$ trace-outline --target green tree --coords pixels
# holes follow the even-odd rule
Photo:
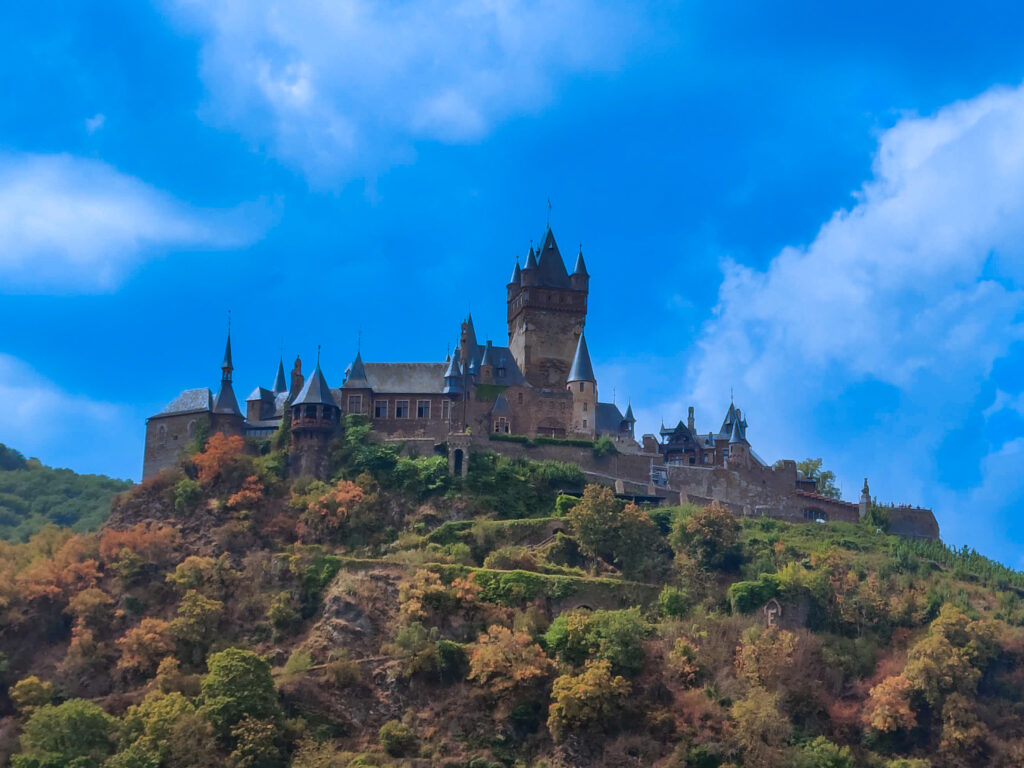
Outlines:
[[[210,656],[208,660],[208,672],[201,681],[201,695],[202,709],[222,739],[230,743],[231,730],[245,718],[277,722],[281,716],[281,710],[269,665],[265,659],[250,651],[237,648],[230,648]]]
[[[838,746],[824,737],[820,736],[803,746],[797,757],[796,768],[855,768],[855,763],[849,747]]]
[[[566,516],[574,529],[582,551],[587,555],[600,557],[617,565],[627,576],[636,577],[656,561],[661,538],[654,521],[634,504],[625,504],[614,496],[613,491],[608,487],[588,484],[580,501],[569,509]]]
[[[816,492],[826,497],[837,499],[841,498],[841,493],[835,483],[836,477],[833,471],[821,469],[823,460],[819,458],[809,458],[796,463],[797,469],[810,479],[814,479],[816,484]]]
[[[613,676],[610,663],[604,659],[590,663],[580,675],[561,675],[553,683],[548,722],[549,731],[556,742],[561,741],[571,732],[606,727],[620,713],[631,690],[630,683],[622,676]]]
[[[677,555],[682,554],[691,559],[700,568],[730,570],[738,565],[740,558],[739,542],[740,524],[730,512],[715,502],[706,507],[695,507],[689,515],[680,515],[674,525],[669,541]]]
[[[639,608],[614,611],[573,612],[560,615],[551,625],[545,636],[546,647],[562,661],[569,664],[579,666],[592,659],[608,660],[616,674],[636,674],[644,664],[643,640],[653,632],[653,627],[643,617]]]
[[[37,676],[31,675],[15,683],[9,690],[9,697],[20,714],[29,715],[36,708],[50,703],[54,696],[54,689],[52,683],[40,680]]]
[[[114,751],[113,733],[115,721],[96,704],[80,699],[72,699],[58,705],[45,705],[36,709],[25,724],[21,737],[22,754],[16,757],[14,766],[27,766],[33,764],[29,760],[34,758],[49,761],[54,765],[65,765],[86,768],[97,766]]]

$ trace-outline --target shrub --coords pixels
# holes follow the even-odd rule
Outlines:
[[[579,675],[566,675],[556,678],[553,684],[547,725],[555,742],[562,741],[569,732],[587,729],[596,729],[610,725],[612,720],[620,711],[631,689],[630,683],[622,676],[613,676],[610,663],[605,660],[599,660],[588,664],[585,670]]]
[[[485,634],[481,634],[471,656],[469,679],[483,686],[494,699],[510,704],[520,697],[536,691],[554,671],[554,665],[541,648],[525,631],[514,632],[502,626],[492,625]]]
[[[297,648],[290,654],[283,668],[284,673],[290,675],[298,674],[307,671],[312,666],[313,662],[311,654],[307,651]]]
[[[198,482],[187,477],[183,477],[175,486],[174,491],[174,505],[177,512],[184,514],[195,509],[199,502],[202,496],[202,486]]]
[[[382,725],[379,731],[379,737],[382,748],[391,757],[405,757],[413,755],[418,745],[418,738],[412,730],[397,720],[391,720]]]
[[[302,618],[292,594],[287,591],[281,591],[272,601],[265,616],[275,630],[284,633],[288,633],[297,629],[301,624]]]
[[[643,617],[637,608],[616,611],[575,612],[559,616],[552,624],[545,636],[545,643],[549,651],[566,663],[578,666],[591,659],[600,659],[609,662],[616,673],[634,674],[640,670],[644,661],[643,641],[654,629]]]
[[[17,711],[23,715],[29,715],[35,708],[51,703],[54,697],[54,688],[50,682],[41,680],[33,674],[21,680],[10,687],[8,694]]]
[[[797,757],[796,768],[855,768],[855,763],[850,748],[837,746],[824,737],[820,736],[804,745]]]
[[[679,588],[667,586],[661,590],[658,599],[659,610],[662,616],[676,618],[684,616],[689,611],[689,597],[685,591]]]
[[[780,591],[780,581],[778,576],[774,574],[762,574],[757,581],[742,581],[733,583],[727,590],[727,596],[734,613],[747,614],[759,609],[770,599],[777,596]]]
[[[539,564],[535,555],[528,548],[521,546],[508,546],[496,550],[487,555],[483,563],[484,568],[503,570],[522,570],[533,571],[538,570]]]

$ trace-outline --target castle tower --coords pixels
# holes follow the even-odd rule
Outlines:
[[[728,447],[728,462],[729,466],[749,467],[750,461],[750,448],[745,438],[741,424],[741,414],[737,409],[732,424]]]
[[[492,342],[487,340],[479,363],[478,378],[479,383],[490,384],[494,384],[494,356]]]
[[[211,430],[215,432],[220,432],[227,435],[242,435],[244,419],[233,390],[232,379],[233,369],[230,334],[229,330],[225,349],[224,358],[221,365],[222,374],[221,387],[213,402]]]
[[[636,420],[632,410],[631,401],[627,406],[627,410],[624,417],[624,421],[627,427],[630,437],[635,437],[635,426]]]
[[[585,338],[581,332],[570,370],[568,374],[566,387],[573,397],[571,432],[590,438],[596,437],[597,394],[596,382]]]
[[[577,260],[577,269],[570,278],[552,232],[548,227],[538,256],[531,247],[525,267],[520,271],[520,286],[509,283],[507,312],[509,347],[526,380],[535,387],[545,389],[561,389],[566,385],[574,354],[586,320],[589,279],[581,254]]]
[[[292,475],[306,475],[326,480],[328,468],[327,442],[338,426],[340,410],[334,399],[318,362],[315,370],[291,404],[291,442],[290,457]]]

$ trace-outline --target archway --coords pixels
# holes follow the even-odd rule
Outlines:
[[[453,456],[454,460],[453,473],[456,476],[463,476],[463,469],[464,455],[463,450],[460,448],[455,450]]]

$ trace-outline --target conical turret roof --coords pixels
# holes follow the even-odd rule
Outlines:
[[[524,269],[537,269],[538,265],[534,249],[532,243],[531,244],[527,259],[525,264]]]
[[[221,365],[222,369],[234,370],[233,369],[231,346],[230,329],[227,336],[226,346],[224,354],[224,358]]]
[[[291,405],[327,405],[338,408],[318,362],[314,372],[306,381],[301,391]]]
[[[573,274],[575,276],[580,276],[589,277],[585,264],[581,247],[578,254]]]
[[[521,280],[521,271],[518,258],[517,257],[515,265],[514,270],[510,279],[509,284],[514,284],[518,285]]]
[[[629,421],[634,422],[636,421],[632,410],[631,403],[627,405],[627,410],[625,414],[625,420]],[[679,424],[682,424],[681,420]]]
[[[745,441],[739,421],[734,419],[730,436],[729,445],[746,442]]]
[[[347,371],[344,386],[353,387],[368,383],[367,382],[364,365],[361,356],[361,351],[357,349],[357,355]]]
[[[492,342],[487,339],[483,354],[480,361],[481,366],[489,365],[493,366],[494,363],[493,358],[494,357],[493,352]]]
[[[279,361],[279,367],[277,372],[273,390],[274,394],[280,394],[287,391],[287,386],[283,364],[283,355]]]
[[[567,382],[587,381],[596,383],[591,361],[584,334],[581,333],[568,377]]]

